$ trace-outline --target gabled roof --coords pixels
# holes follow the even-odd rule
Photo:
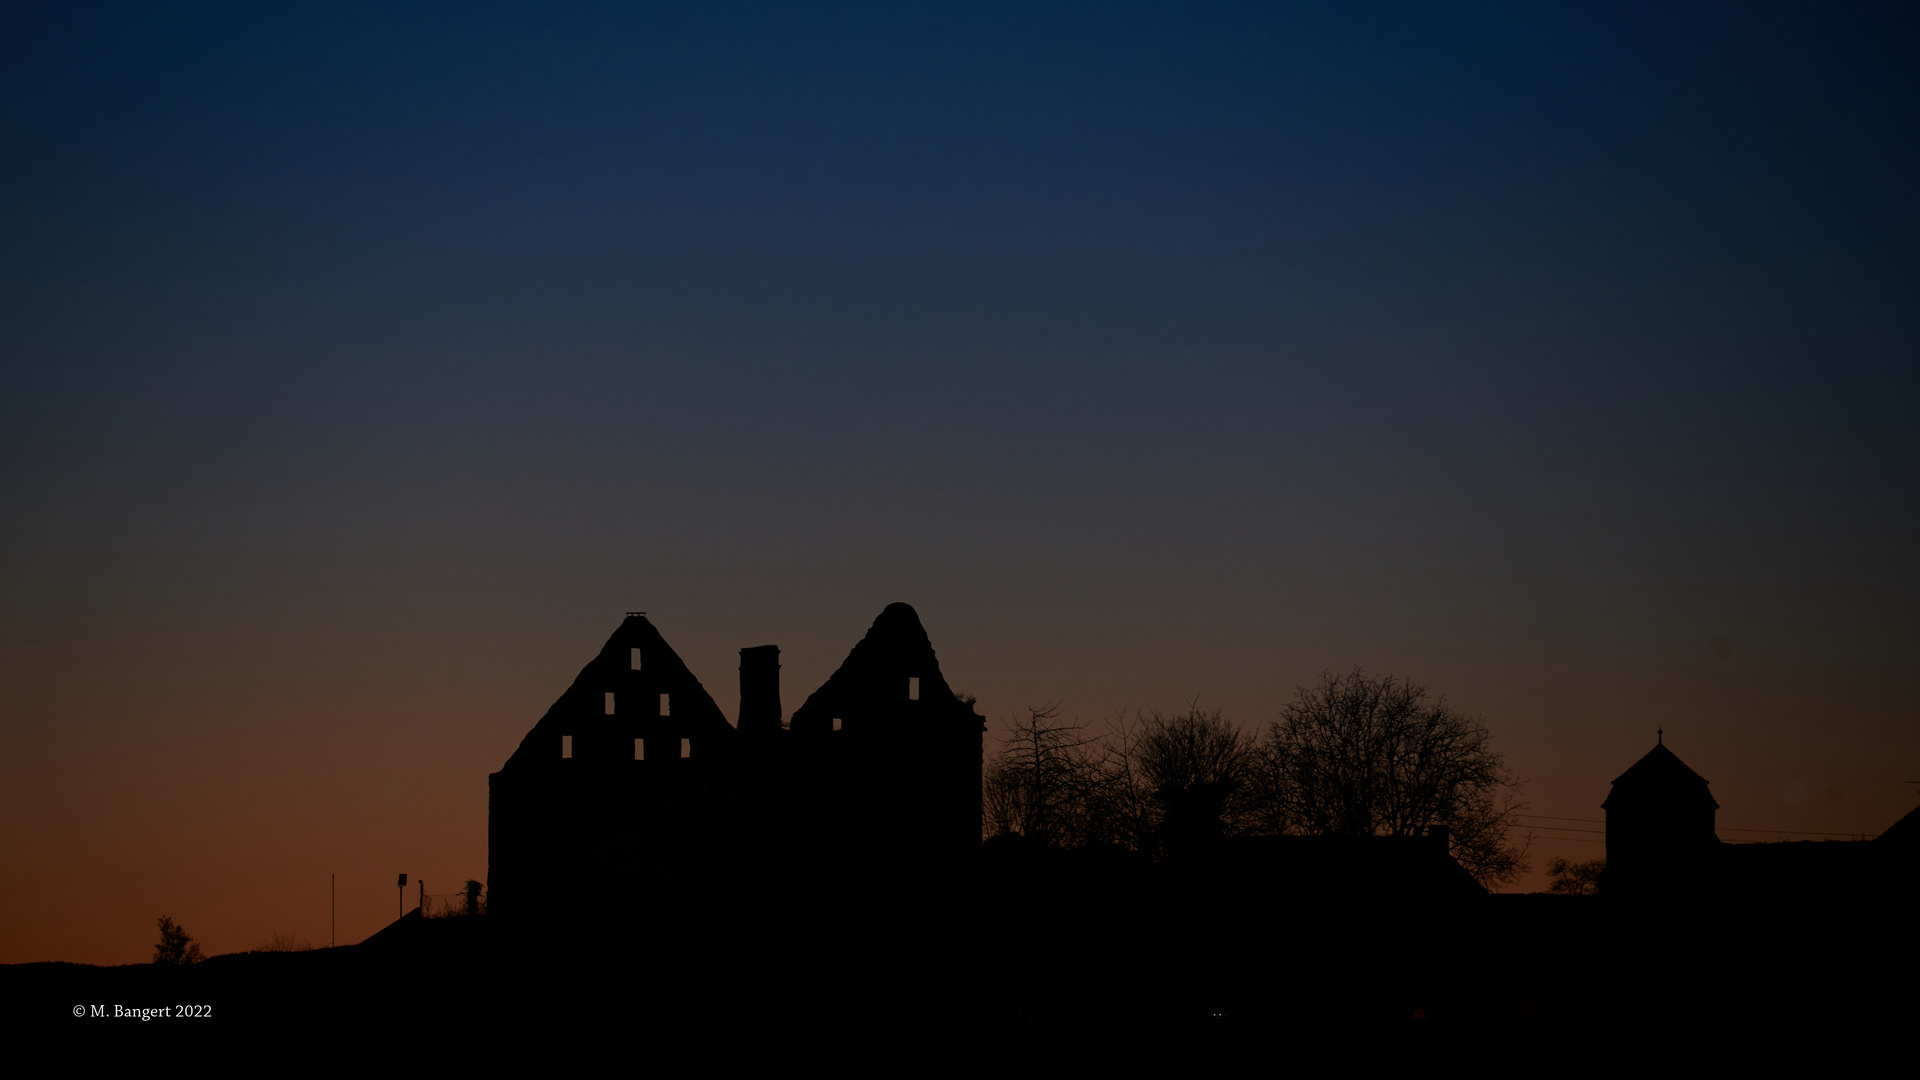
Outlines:
[[[832,717],[845,716],[851,725],[854,713],[893,714],[908,704],[908,678],[919,678],[919,705],[913,714],[934,722],[958,715],[973,719],[972,709],[959,704],[943,676],[929,638],[914,609],[903,602],[888,605],[836,671],[794,713],[789,724],[797,734],[825,730]]]
[[[1607,801],[1602,804],[1603,809],[1617,797],[1626,794],[1630,799],[1651,798],[1667,801],[1703,800],[1717,810],[1719,806],[1707,790],[1709,782],[1685,764],[1661,742],[1612,782],[1612,790]]]
[[[1876,842],[1898,847],[1911,848],[1920,847],[1920,808],[1911,811],[1881,833]]]
[[[561,734],[585,736],[599,730],[626,737],[633,735],[627,724],[650,723],[680,731],[725,743],[735,732],[702,684],[642,612],[630,612],[597,653],[524,738],[504,767],[513,769],[534,761],[544,766],[558,761]],[[621,695],[634,694],[643,702],[652,694],[672,695],[671,714],[656,720],[644,720],[651,710],[643,704],[637,712],[607,717],[602,701],[609,691]],[[633,668],[629,657],[634,649],[644,655],[643,668]]]

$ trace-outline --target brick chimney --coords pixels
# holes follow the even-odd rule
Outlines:
[[[775,644],[741,649],[739,713],[737,728],[741,735],[748,738],[772,737],[778,733],[783,715],[779,690],[779,650]]]

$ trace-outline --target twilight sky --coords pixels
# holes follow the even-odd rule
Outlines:
[[[779,643],[789,711],[825,678],[888,601],[916,605],[952,681],[994,719],[1054,699],[1085,720],[1197,699],[1254,728],[1325,668],[1411,676],[1484,718],[1544,818],[1596,818],[1609,781],[1653,745],[1654,731],[1714,784],[1725,839],[1880,830],[1913,806],[1920,769],[1920,512],[1920,12],[1909,5],[1408,5],[1123,4],[1075,4],[168,4],[0,3],[0,373],[0,960],[143,961],[164,912],[220,953],[287,932],[326,942],[328,873],[338,873],[343,944],[391,920],[400,870],[443,892],[486,872],[486,778],[631,609],[644,609],[731,716],[739,647]],[[1598,857],[1599,844],[1541,834],[1534,856]]]

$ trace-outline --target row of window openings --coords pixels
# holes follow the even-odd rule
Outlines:
[[[562,735],[561,757],[569,759],[573,757],[573,735]],[[645,740],[637,738],[634,741],[634,760],[646,760]],[[691,740],[683,737],[679,742],[679,757],[684,759],[691,757]]]
[[[615,715],[615,693],[607,691],[604,695],[604,715]],[[659,716],[670,716],[670,694],[659,694]],[[919,700],[919,677],[911,677],[909,681],[909,700]],[[833,722],[833,730],[840,730],[842,722],[836,717]]]
[[[630,649],[630,670],[638,671],[643,670],[642,650],[636,647]],[[919,700],[920,681],[919,677],[908,677],[908,700]],[[611,714],[611,694],[608,695],[609,704],[608,709]]]
[[[563,737],[562,757],[571,758],[572,736],[567,735]],[[635,760],[644,760],[643,739],[635,739]],[[690,757],[690,740],[682,739],[681,757]],[[831,730],[841,731],[843,726],[842,718],[836,717],[831,719]],[[667,695],[661,695],[661,715],[668,715],[667,706]],[[607,714],[612,716],[613,710],[612,695],[608,694]]]
[[[630,648],[630,670],[643,670],[642,650],[638,647]],[[908,700],[919,700],[920,684],[920,677],[908,677]],[[610,692],[607,696],[607,711],[610,716],[613,710],[612,700],[613,696]],[[666,695],[662,695],[662,715],[665,715],[665,707]]]
[[[561,757],[572,757],[574,753],[574,737],[564,733],[561,737]],[[647,741],[637,737],[634,741],[634,761],[645,761],[647,757]],[[693,757],[693,739],[685,738],[680,743],[680,757]],[[833,730],[841,730],[841,719],[833,716]],[[666,704],[663,700],[660,704],[660,715],[666,715]],[[667,694],[660,694],[660,698],[665,699]]]

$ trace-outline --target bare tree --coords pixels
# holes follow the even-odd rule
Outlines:
[[[1220,710],[1202,710],[1194,701],[1184,711],[1170,715],[1151,710],[1136,714],[1131,721],[1119,715],[1110,723],[1101,766],[1104,779],[1096,806],[1104,833],[1121,846],[1156,857],[1194,848],[1225,832],[1240,831],[1242,799],[1252,764],[1252,740],[1224,719]]]
[[[983,779],[983,827],[988,836],[1018,834],[1054,847],[1076,847],[1088,842],[1103,781],[1096,742],[1085,735],[1085,725],[1062,720],[1060,702],[1029,708],[1025,721],[1015,721],[999,752],[987,765]]]
[[[1547,861],[1546,868],[1550,879],[1548,893],[1562,895],[1592,895],[1599,892],[1605,869],[1605,859],[1576,862],[1560,857],[1554,857]]]
[[[1163,809],[1143,758],[1147,718],[1138,714],[1131,721],[1122,710],[1109,719],[1105,736],[1100,740],[1099,783],[1089,810],[1094,842],[1150,857],[1160,854]]]
[[[1371,677],[1356,668],[1344,677],[1325,672],[1316,687],[1302,687],[1268,730],[1261,746],[1260,794],[1267,819],[1284,822],[1289,831],[1341,835],[1418,835],[1437,825],[1448,829],[1453,856],[1477,879],[1488,886],[1512,880],[1525,870],[1526,841],[1515,844],[1518,784],[1490,744],[1490,734],[1478,719],[1458,712],[1417,684],[1389,676]]]

